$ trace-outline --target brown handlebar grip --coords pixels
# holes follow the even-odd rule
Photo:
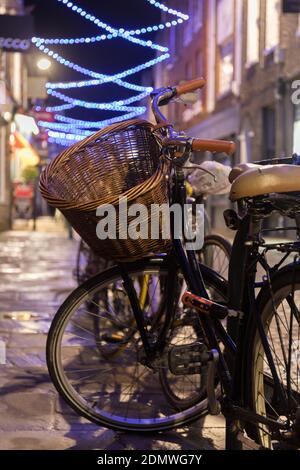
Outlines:
[[[192,146],[192,150],[195,151],[208,151],[212,152],[225,153],[229,155],[233,154],[235,150],[235,143],[231,141],[217,140],[197,139],[193,139]]]
[[[204,87],[206,83],[206,80],[202,78],[200,78],[198,79],[192,80],[177,86],[176,87],[176,95],[180,96],[181,95],[186,93],[196,91],[194,90],[200,89]]]

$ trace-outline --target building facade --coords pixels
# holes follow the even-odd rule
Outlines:
[[[14,118],[16,112],[22,112],[27,109],[28,101],[28,70],[26,54],[15,51],[11,52],[0,48],[0,231],[8,229],[11,225],[12,185],[11,171],[14,165],[14,162],[10,140],[16,126]],[[25,15],[23,0],[0,0],[0,15]]]
[[[294,89],[298,85],[300,89],[300,15],[282,13],[282,0],[168,0],[168,6],[189,14],[190,19],[177,28],[171,28],[160,33],[162,41],[169,45],[171,56],[166,66],[164,62],[156,66],[154,72],[154,86],[178,84],[181,80],[187,80],[202,76],[207,80],[206,87],[202,90],[198,101],[192,105],[185,106],[177,103],[170,104],[168,112],[170,120],[180,129],[184,129],[192,136],[207,138],[232,139],[237,143],[237,150],[230,164],[254,161],[273,156],[290,155],[294,151],[300,153],[300,105],[292,100],[293,93],[300,98],[300,94]],[[223,225],[221,214],[225,205],[229,205],[225,198],[215,197],[210,200],[213,226]]]
[[[300,153],[300,107],[293,99],[295,82],[300,79],[300,17],[296,14],[282,14],[282,2],[278,0],[249,0],[244,2],[243,19],[243,43],[241,103],[240,146],[240,161],[254,161],[275,156],[291,155],[294,151]]]

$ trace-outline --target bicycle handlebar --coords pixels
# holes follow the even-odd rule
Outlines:
[[[159,109],[160,106],[168,104],[175,96],[179,96],[185,93],[191,92],[204,87],[206,83],[205,79],[200,78],[192,80],[176,87],[167,87],[152,91],[152,109],[156,120],[158,124],[165,124],[168,129],[168,134],[166,131],[167,138],[164,139],[163,144],[164,147],[180,145],[183,141],[187,142],[189,139],[191,142],[191,149],[194,151],[206,151],[222,153],[223,152],[230,155],[235,151],[235,144],[231,141],[199,139],[194,139],[184,138],[174,131],[172,125],[168,123],[165,117]]]
[[[203,77],[198,79],[192,80],[184,83],[173,88],[176,90],[176,96],[179,96],[186,93],[192,92],[198,89],[200,89],[204,87],[206,83],[206,81]]]
[[[212,152],[225,153],[229,155],[233,154],[235,150],[235,143],[231,141],[200,139],[193,139],[192,144],[192,150],[195,151],[208,151]]]

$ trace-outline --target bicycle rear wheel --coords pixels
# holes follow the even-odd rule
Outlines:
[[[228,279],[228,270],[231,253],[232,248],[230,243],[223,237],[216,234],[212,234],[205,236],[203,246],[198,255],[199,262],[209,267],[226,279]]]
[[[186,424],[198,418],[206,409],[206,402],[202,400],[190,408],[179,412],[174,412],[174,408],[166,400],[159,381],[159,367],[165,367],[164,357],[151,368],[143,364],[143,350],[137,329],[132,327],[133,315],[127,294],[123,286],[119,267],[114,267],[92,278],[79,287],[68,297],[55,316],[50,329],[47,342],[47,362],[50,375],[59,393],[76,412],[97,424],[119,430],[134,431],[156,431],[169,429]],[[120,288],[113,292],[114,303],[119,297],[122,310],[121,315],[124,346],[121,353],[104,359],[96,345],[97,339],[94,329],[94,315],[103,315],[106,319],[112,318],[117,321],[119,313],[97,304],[97,312],[89,312],[87,308],[89,301],[99,294],[115,289],[116,284]],[[146,303],[148,311],[143,312],[149,319],[149,332],[151,328],[151,318],[156,319],[156,313],[160,307],[160,290],[164,290],[165,280],[168,272],[161,258],[133,263],[128,273],[134,284],[138,296],[141,286],[140,279],[147,275],[158,282],[152,290],[152,299]],[[203,267],[203,275],[205,282],[224,290],[224,284],[209,270]]]

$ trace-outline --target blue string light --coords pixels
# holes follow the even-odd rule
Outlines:
[[[48,137],[48,143],[53,144],[55,144],[64,147],[68,147],[73,144],[71,143],[75,143],[78,141],[70,141],[63,139],[51,137]]]
[[[69,124],[65,124],[53,122],[43,121],[38,121],[38,126],[48,129],[48,130],[61,131],[68,133],[72,132],[76,132],[81,138],[91,135],[92,131],[82,129],[78,128],[73,125]]]
[[[100,35],[88,37],[64,38],[47,38],[33,37],[31,42],[36,43],[48,45],[59,45],[90,44],[107,40],[114,39],[117,35],[115,34],[104,34]],[[122,28],[117,29],[119,33],[125,33],[131,36],[136,36],[149,33],[156,32],[180,24],[184,21],[180,18],[181,19],[170,21],[156,25],[143,27],[134,30],[126,31]],[[168,47],[159,46],[156,48],[162,52],[166,52],[169,50]],[[147,41],[148,47],[152,45],[152,41]]]
[[[72,98],[62,93],[57,92],[49,88],[48,93],[49,95],[73,105],[90,109],[106,110],[119,111],[134,111],[138,112],[142,109],[145,110],[145,107],[132,106],[128,106],[128,104],[146,97],[149,94],[145,93],[141,93],[140,95],[129,98],[125,100],[120,100],[109,103],[102,103],[90,102],[83,100]]]
[[[126,40],[131,42],[145,47],[149,47],[153,49],[160,50],[162,46],[157,45],[151,41],[144,41],[128,33],[130,32],[122,29],[118,30],[118,29],[112,27],[106,23],[97,18],[93,15],[87,12],[83,9],[74,4],[73,2],[65,0],[57,0],[57,2],[62,3],[87,20],[92,22],[98,27],[103,29],[107,31],[114,37],[121,37]]]
[[[85,80],[68,82],[48,83],[46,84],[46,88],[57,89],[63,89],[80,88],[90,86],[95,86],[111,82],[110,78],[106,80],[108,76],[104,75],[105,81],[99,79]],[[135,91],[140,91],[150,93],[154,89],[151,87],[147,87],[134,84],[125,81],[120,79],[116,79],[118,80],[113,80],[113,83],[128,89]]]
[[[130,104],[144,98],[152,91],[152,87],[144,87],[127,82],[124,78],[152,66],[169,58],[168,48],[154,43],[150,40],[146,41],[136,37],[144,34],[178,25],[190,17],[154,0],[146,0],[152,5],[178,18],[161,24],[128,31],[122,28],[116,29],[92,15],[68,0],[57,0],[87,20],[94,23],[98,27],[104,29],[108,34],[82,38],[57,39],[33,38],[32,41],[38,49],[63,65],[92,78],[88,80],[47,84],[47,93],[52,96],[65,102],[65,104],[47,107],[46,111],[57,112],[67,110],[76,106],[90,109],[107,110],[120,112],[127,111],[125,114],[101,121],[84,121],[57,114],[54,116],[57,122],[51,123],[42,120],[37,123],[42,127],[48,128],[49,142],[54,142],[66,146],[79,141],[93,132],[85,129],[100,128],[110,124],[137,116],[145,113],[146,108],[141,106],[127,106]],[[100,74],[67,60],[57,53],[45,46],[52,44],[56,45],[85,44],[116,38],[117,36],[136,44],[164,53],[156,58],[132,68],[113,75]],[[122,100],[114,101],[110,103],[95,103],[69,97],[53,90],[59,88],[66,89],[100,85],[104,83],[112,83],[140,93],[132,97]]]
[[[46,109],[47,112],[58,112],[68,110],[74,108],[74,105],[70,104],[61,104],[63,105],[51,106],[47,106]]]
[[[153,6],[162,10],[163,11],[172,15],[174,15],[182,19],[183,20],[188,20],[189,18],[189,16],[169,7],[155,0],[145,0],[147,1]],[[57,0],[60,1],[62,0]]]
[[[73,142],[77,142],[83,139],[84,136],[81,134],[76,134],[61,132],[49,130],[48,132],[48,136],[51,138],[62,139],[71,143]],[[92,135],[93,133],[94,132],[90,132],[89,135]]]
[[[137,66],[111,76],[92,71],[62,57],[60,54],[56,53],[43,45],[35,45],[43,52],[48,55],[61,64],[76,71],[85,75],[90,76],[98,80],[87,81],[52,83],[46,84],[47,88],[76,88],[86,86],[93,86],[105,83],[113,82],[128,89],[139,91],[143,90],[144,91],[151,92],[150,87],[143,87],[121,80],[126,77],[132,75],[163,61],[170,57],[168,53],[155,58]]]
[[[59,121],[63,123],[67,123],[75,127],[84,128],[94,128],[99,129],[105,126],[107,126],[124,120],[129,119],[136,117],[136,112],[132,112],[130,113],[122,114],[122,115],[112,118],[99,121],[88,121],[80,120],[68,117],[68,116],[57,114],[55,116],[56,121]]]

